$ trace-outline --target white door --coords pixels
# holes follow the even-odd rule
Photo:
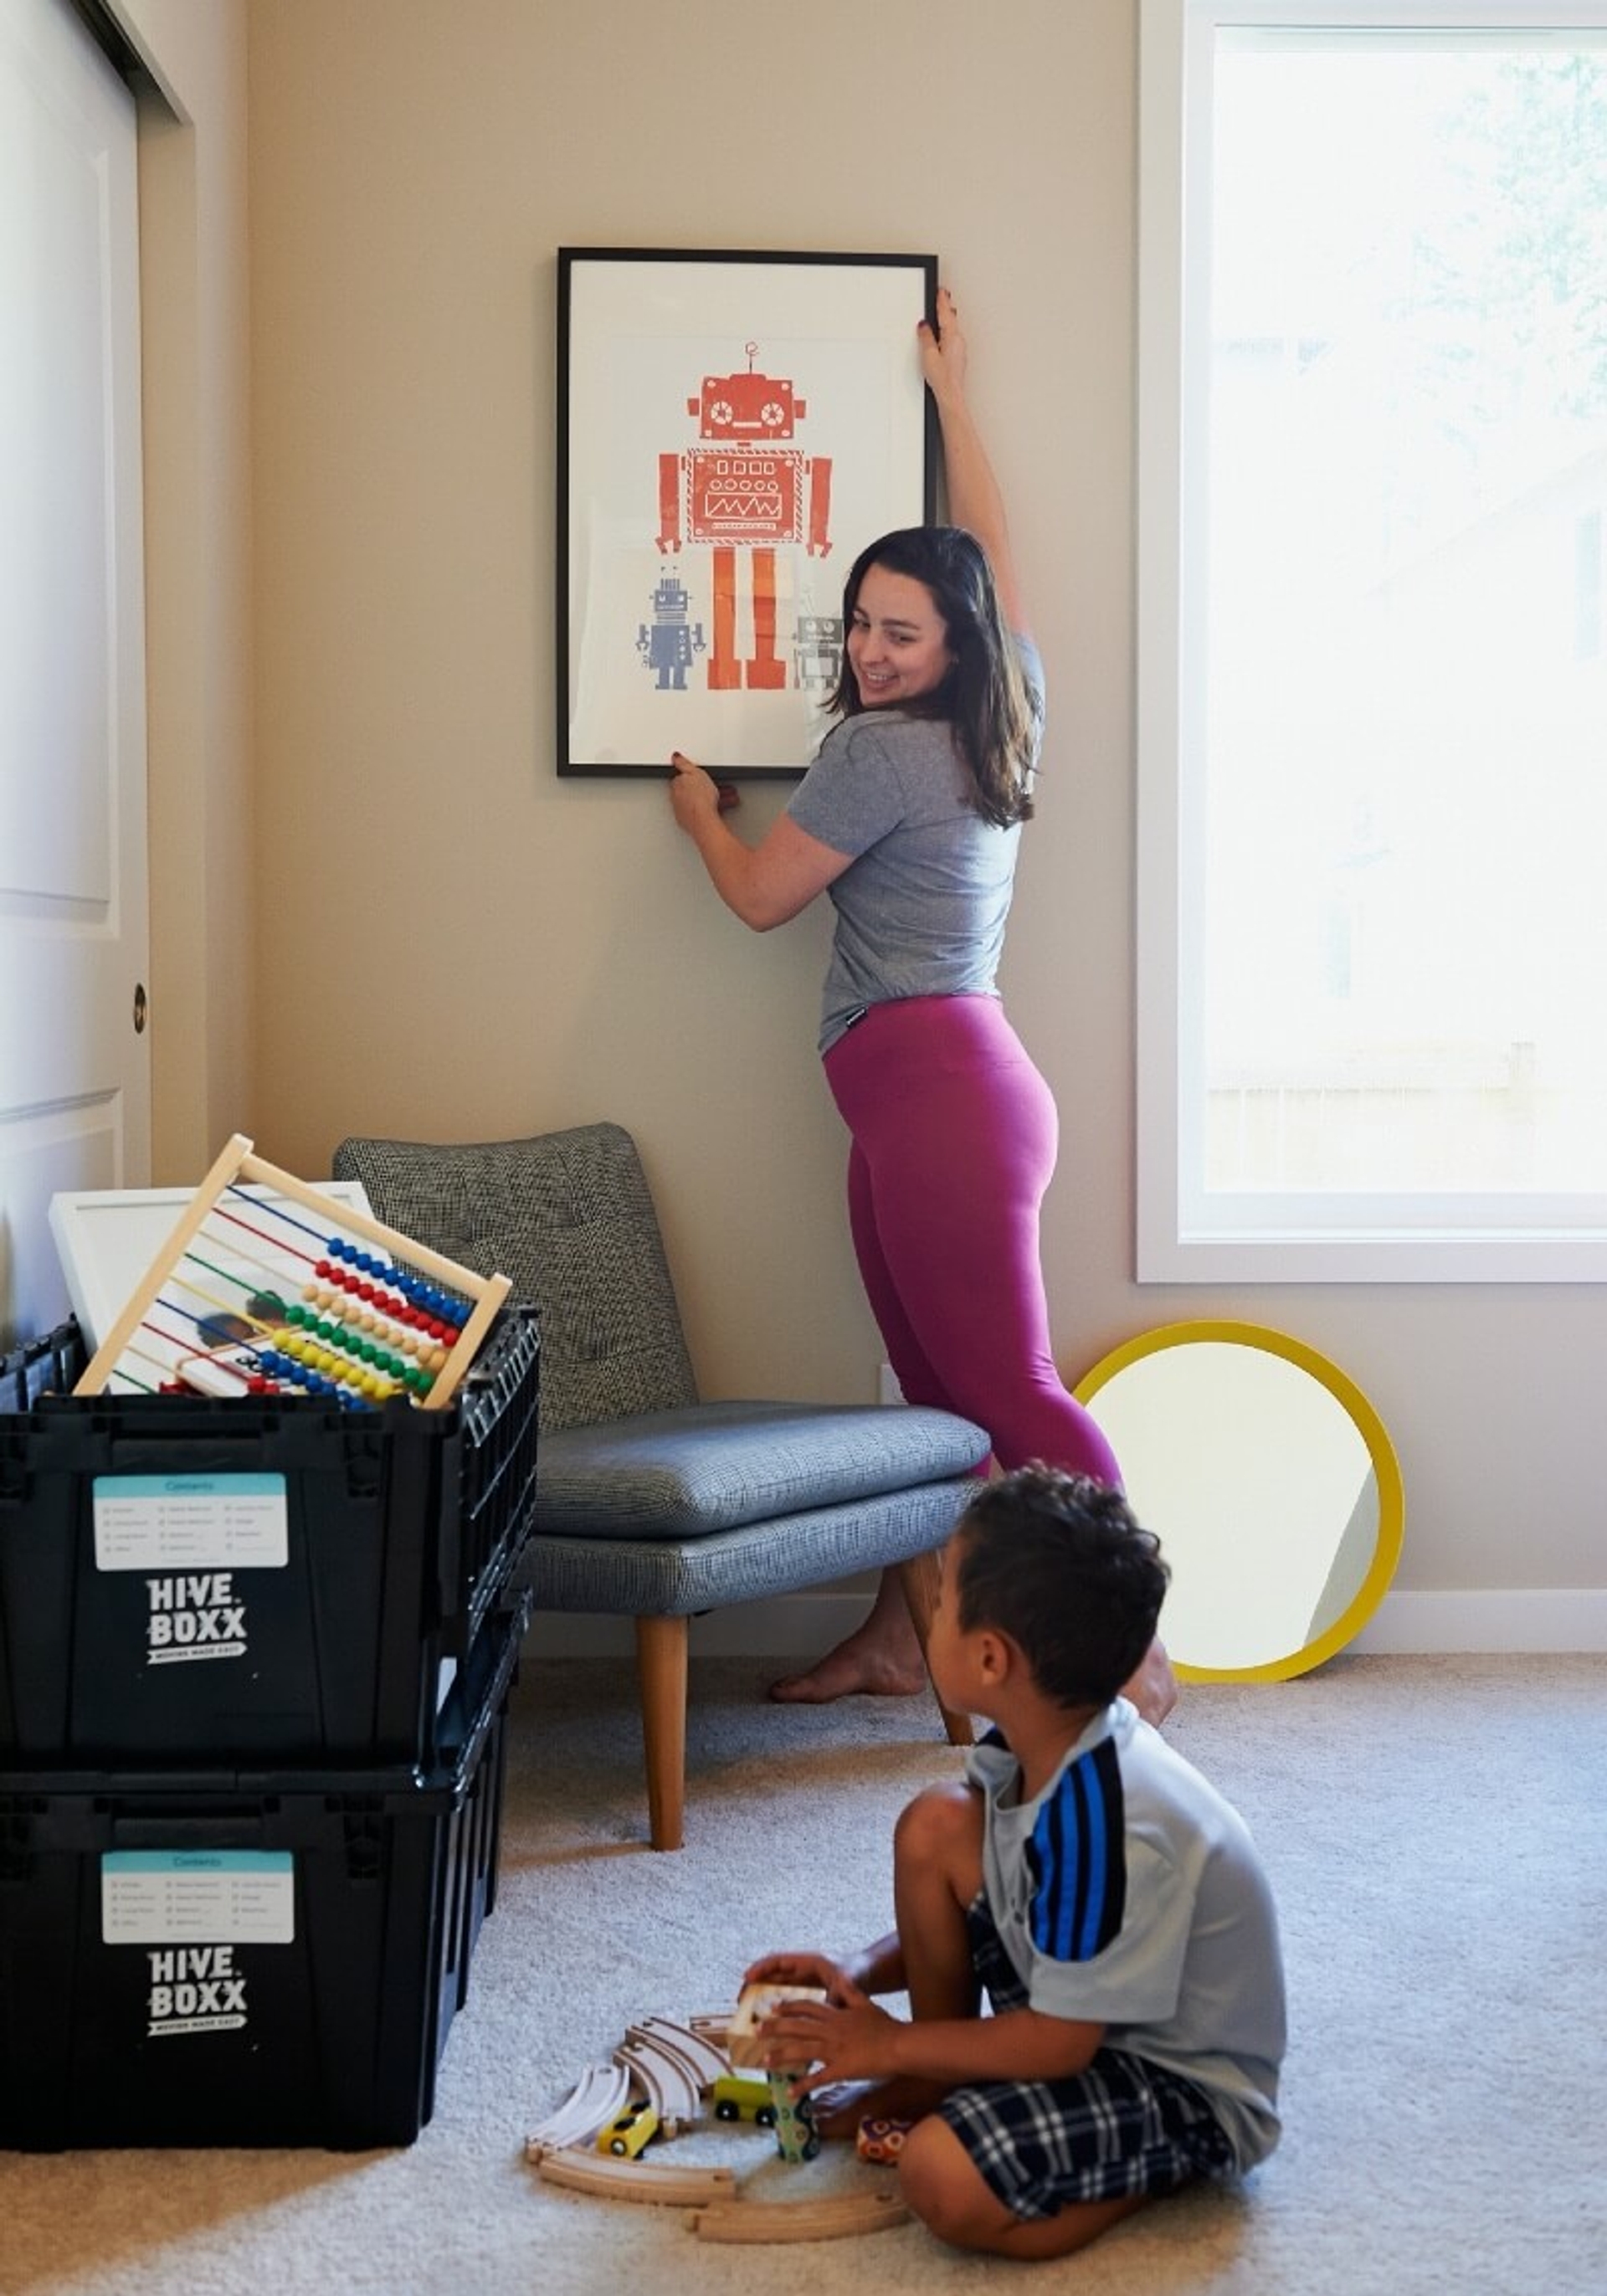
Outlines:
[[[143,1011],[148,944],[135,112],[133,99],[64,0],[5,0],[0,6],[0,1348],[48,1327],[66,1311],[66,1293],[45,1219],[53,1191],[143,1185],[150,1176],[150,1056]]]

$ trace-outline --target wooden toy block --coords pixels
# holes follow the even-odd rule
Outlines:
[[[858,2158],[868,2164],[883,2166],[896,2163],[905,2146],[913,2122],[898,2119],[868,2116],[860,2121],[857,2133],[856,2148]]]
[[[790,2074],[772,2069],[767,2077],[770,2097],[775,2114],[774,2124],[777,2151],[783,2160],[798,2165],[817,2157],[822,2142],[815,2120],[813,2104],[808,2095],[794,2096]]]
[[[758,2038],[759,2026],[785,2001],[805,2000],[825,2001],[828,1997],[824,1988],[800,1985],[755,1983],[742,1987],[728,2028],[726,2045],[732,2066],[767,2069],[765,2046]]]

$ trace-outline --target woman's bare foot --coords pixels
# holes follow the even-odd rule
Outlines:
[[[776,1680],[769,1688],[769,1698],[781,1702],[825,1703],[849,1695],[906,1696],[929,1688],[929,1681],[917,1644],[912,1656],[861,1630],[851,1636],[806,1672]]]
[[[769,1697],[782,1702],[821,1703],[851,1695],[907,1696],[930,1687],[925,1660],[896,1569],[882,1570],[873,1605],[858,1628],[809,1670],[780,1679],[770,1687]]]
[[[1139,1667],[1125,1686],[1123,1694],[1133,1703],[1144,1719],[1158,1728],[1177,1706],[1181,1693],[1168,1654],[1159,1636],[1153,1640]]]

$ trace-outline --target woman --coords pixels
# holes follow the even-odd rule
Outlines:
[[[1119,1468],[1097,1426],[1062,1384],[1052,1355],[1039,1249],[1038,1210],[1056,1159],[1057,1117],[1052,1095],[1006,1021],[995,988],[1021,824],[1029,816],[1043,715],[1042,665],[1029,636],[999,490],[965,398],[966,347],[951,296],[939,290],[937,327],[920,324],[921,360],[939,419],[952,526],[902,530],[871,545],[852,568],[844,594],[845,659],[832,704],[840,718],[785,810],[758,845],[750,848],[726,825],[721,792],[709,775],[676,752],[670,801],[722,900],[753,930],[772,930],[829,890],[837,915],[819,1041],[829,1086],[852,1136],[848,1192],[854,1243],[870,1302],[906,1401],[954,1410],[987,1428],[996,1463],[1006,1471],[1037,1459],[1117,1484]],[[812,1670],[774,1685],[774,1697],[816,1702],[860,1691],[899,1695],[924,1686],[925,1669],[895,1573],[885,1573],[867,1620]],[[1131,1693],[1152,1720],[1176,1698],[1160,1651]]]

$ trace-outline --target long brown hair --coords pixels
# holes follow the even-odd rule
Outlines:
[[[919,580],[928,590],[945,627],[952,666],[936,690],[907,708],[914,714],[948,720],[974,782],[977,809],[992,824],[1008,827],[1032,816],[1031,783],[1039,728],[1037,704],[1022,675],[1017,647],[1004,620],[989,562],[981,545],[967,529],[955,527],[922,527],[892,531],[868,546],[855,562],[845,584],[843,611],[845,641],[865,575],[873,565]],[[830,707],[846,718],[864,709],[844,645],[843,660]]]

